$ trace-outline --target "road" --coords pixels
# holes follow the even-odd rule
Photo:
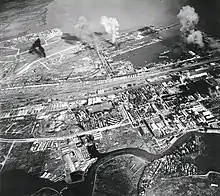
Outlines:
[[[50,84],[34,85],[22,87],[11,87],[13,88],[2,89],[2,93],[3,91],[5,93],[5,97],[3,93],[2,96],[3,96],[2,101],[4,102],[3,98],[4,99],[8,98],[7,97],[7,93],[9,93],[10,97],[12,97],[10,93],[14,92],[15,93],[13,94],[17,96],[16,91],[16,89],[20,91],[20,93],[22,89],[30,90],[35,88],[46,87],[55,87],[51,89],[57,88],[60,88],[61,83],[56,83],[54,84]],[[85,95],[85,92],[84,94],[82,88],[81,90],[76,97],[76,95],[70,99],[64,101],[69,102],[71,102],[82,99],[86,99],[94,97],[98,96],[96,95],[98,94],[89,95]],[[175,69],[171,69],[171,71],[179,70],[183,70],[188,68],[190,67],[192,68],[199,65],[212,62],[217,61],[220,59],[218,58],[216,59],[215,59],[204,61],[200,63],[196,63],[185,67]],[[125,90],[123,89],[119,89],[115,90],[111,89],[107,91],[106,91],[100,95],[104,96],[115,93],[119,93]],[[111,81],[117,81],[123,83],[124,79],[132,79],[132,78],[120,78],[120,77],[116,79],[112,79],[108,81],[112,86],[113,82]],[[99,83],[97,82],[91,81],[90,83],[94,83],[93,86],[101,84],[100,85],[107,83],[107,81],[100,81]],[[137,83],[135,87],[132,88],[137,88],[146,84],[147,83],[142,83],[144,82],[140,80],[142,82],[140,85],[138,84]],[[65,92],[66,94],[66,96],[71,95],[72,91],[71,92],[71,87],[69,87],[69,92]],[[161,78],[160,80],[153,81],[150,83],[155,83],[162,82]],[[134,79],[133,82],[135,82],[135,80],[139,81],[139,76],[133,78]],[[58,90],[56,91],[58,92],[54,92],[53,95],[56,95],[60,94]],[[81,87],[86,86],[85,83],[81,82]],[[161,68],[166,68],[167,66],[165,65],[163,66],[159,67]],[[15,97],[15,96],[12,98],[15,99],[17,99],[21,96]],[[48,91],[46,95],[51,96]],[[40,98],[35,96],[34,95],[34,99]],[[131,82],[131,80],[128,80],[127,84]],[[21,109],[26,107],[20,107],[17,109]],[[8,110],[3,110],[6,111],[11,111],[12,109]],[[75,88],[75,90],[79,89],[80,88]],[[25,95],[28,96],[26,91]],[[89,82],[87,82],[88,86],[89,86]],[[6,92],[9,90],[11,92]],[[166,70],[166,72],[168,71],[170,70]],[[13,100],[13,102],[16,101],[14,100]],[[147,76],[144,77],[147,78]],[[68,83],[71,84],[71,82]],[[97,88],[99,88],[98,85]]]
[[[64,98],[73,96],[74,99],[80,99],[85,98],[85,94],[89,92],[95,92],[100,89],[107,89],[112,88],[107,92],[105,92],[101,95],[109,94],[110,92],[114,93],[113,87],[118,86],[123,84],[134,83],[142,83],[146,81],[146,79],[155,78],[161,76],[167,75],[172,73],[186,70],[190,69],[194,67],[213,62],[220,61],[220,57],[212,59],[206,60],[197,63],[193,63],[189,65],[182,67],[172,69],[172,68],[164,70],[159,70],[157,69],[151,70],[151,73],[145,72],[139,74],[135,77],[129,77],[125,76],[116,78],[111,78],[106,80],[98,81],[91,81],[79,82],[75,83],[71,81],[60,83],[50,84],[38,85],[24,86],[9,88],[2,88],[1,91],[0,99],[4,99],[12,97],[12,95],[17,95],[18,97],[26,95],[25,96],[26,99],[28,94],[30,96],[35,93],[35,98],[37,97],[42,98],[52,97],[59,97]]]
[[[119,124],[111,126],[100,128],[92,130],[86,131],[79,133],[71,134],[66,136],[48,137],[29,138],[15,139],[17,138],[13,139],[0,138],[0,144],[1,142],[6,143],[29,143],[37,141],[42,141],[40,142],[47,141],[60,141],[70,139],[77,136],[87,135],[92,134],[96,132],[100,132],[111,129],[115,129],[116,128],[125,126],[129,124],[130,123],[122,123],[124,124],[119,123]]]
[[[13,149],[15,141],[14,143],[13,141],[6,156],[3,162],[1,164],[0,162],[1,166],[0,173],[4,167],[7,160],[8,159],[12,149]]]
[[[56,89],[57,93],[64,95],[64,93],[71,93],[75,92],[79,94],[82,93],[74,98],[85,98],[83,92],[87,92],[91,90],[91,89],[96,90],[108,88],[122,84],[130,83],[135,82],[141,82],[141,81],[145,82],[146,79],[153,78],[163,75],[169,74],[175,72],[186,70],[197,66],[213,62],[219,61],[220,57],[218,58],[203,61],[198,63],[194,63],[184,67],[181,67],[173,69],[165,70],[158,72],[158,70],[152,73],[146,74],[148,73],[142,73],[133,78],[123,77],[109,79],[109,81],[106,81],[102,83],[98,83],[93,81],[75,84],[74,88],[71,83],[65,85],[70,85],[68,86],[70,87],[65,89],[64,91],[62,84],[60,84],[62,87],[59,87],[63,90],[57,91],[59,89]],[[87,131],[80,133],[67,136],[57,137],[32,138],[20,139],[10,139],[0,138],[0,142],[30,142],[39,141],[60,140],[66,140],[66,139],[74,137],[76,135],[91,134],[97,131],[102,131],[107,129],[111,129],[111,127],[106,127],[108,128],[103,128],[99,130],[98,129],[94,130]],[[112,90],[110,91],[106,92],[102,95],[113,93],[116,91]],[[83,83],[84,84],[84,88],[82,88]],[[39,93],[43,91],[40,89],[40,91]],[[27,87],[24,88],[28,88],[28,85]],[[93,95],[96,96],[98,95]],[[113,127],[116,128],[118,127]]]

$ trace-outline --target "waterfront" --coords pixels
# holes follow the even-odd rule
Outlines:
[[[200,17],[199,28],[208,33],[219,38],[220,27],[219,29],[219,11],[220,2],[217,0],[208,1],[202,0],[201,1],[195,0],[176,0],[156,1],[152,0],[144,1],[138,0],[138,3],[129,0],[129,2],[124,0],[120,2],[116,0],[112,1],[93,0],[89,2],[85,0],[79,1],[65,0],[67,1],[56,0],[54,1],[50,0],[42,2],[37,0],[31,1],[26,0],[16,1],[4,0],[6,1],[1,1],[1,14],[0,14],[2,21],[11,19],[11,27],[8,27],[8,32],[13,31],[12,27],[15,27],[21,31],[23,26],[25,31],[28,29],[34,32],[45,29],[56,28],[60,28],[64,31],[71,31],[73,25],[81,15],[85,16],[91,24],[91,28],[96,31],[104,31],[99,24],[99,17],[102,15],[111,15],[117,17],[121,25],[121,30],[126,30],[141,27],[145,25],[168,25],[176,22],[177,20],[176,16],[182,5],[191,4],[196,10]],[[39,27],[34,23],[38,17],[31,17],[31,15],[38,14],[43,14],[38,11],[42,11],[45,15],[45,17],[38,20],[45,20]],[[44,7],[43,10],[34,10],[30,14],[31,7],[40,5],[41,3]],[[25,15],[29,15],[28,21],[25,21]],[[121,9],[127,11],[121,15]],[[92,12],[90,11],[96,8],[96,12]],[[13,17],[16,11],[17,18]],[[1,30],[3,29],[4,25],[0,29]]]
[[[177,26],[166,31],[158,33],[153,34],[155,35],[150,35],[149,37],[157,38],[158,37],[162,37],[162,40],[161,40],[156,43],[151,44],[141,48],[123,54],[115,57],[115,60],[128,60],[137,68],[141,68],[145,66],[146,64],[151,63],[158,63],[162,60],[160,59],[159,58],[160,54],[165,51],[168,51],[173,47],[181,43],[180,40],[180,36],[179,25],[177,25]]]
[[[147,152],[147,151],[139,149],[131,148],[122,149],[103,154],[101,154],[99,158],[88,170],[85,176],[85,182],[74,185],[67,185],[68,189],[63,192],[63,195],[69,196],[69,195],[73,194],[77,196],[90,195],[92,191],[94,183],[94,179],[96,174],[96,172],[100,165],[104,164],[115,157],[128,154],[133,155],[145,160],[146,162],[150,162],[172,153],[172,151],[176,149],[176,147],[182,145],[186,141],[194,134],[201,136],[204,141],[206,148],[205,154],[198,157],[196,161],[196,165],[197,165],[199,169],[201,174],[206,174],[209,170],[213,171],[220,172],[219,164],[220,166],[220,160],[218,156],[216,156],[216,152],[219,148],[220,140],[220,134],[205,134],[197,132],[189,132],[184,135],[177,140],[171,147],[162,154],[155,155]],[[47,181],[41,180],[36,177],[33,177],[30,175],[15,170],[13,171],[8,171],[9,174],[7,176],[7,172],[3,175],[7,177],[2,178],[3,182],[2,184],[3,192],[10,190],[8,186],[10,183],[10,188],[13,187],[13,189],[19,189],[18,193],[22,191],[35,191],[43,187],[48,186],[55,188],[58,190],[60,190],[65,187],[65,182],[52,183]],[[12,183],[7,182],[13,182],[12,179],[14,180],[18,178],[21,179],[24,184],[30,184],[28,190],[25,190],[25,186],[14,186],[20,184]],[[5,193],[8,193],[2,196],[11,196],[9,191]]]
[[[84,3],[74,5],[67,0],[63,5],[61,1],[53,1],[53,3],[46,8],[44,7],[48,5],[40,5],[35,7],[34,16],[31,15],[30,9],[33,4],[25,4],[24,7],[28,6],[28,10],[24,10],[21,5],[21,0],[18,9],[15,13],[20,13],[18,18],[14,14],[11,18],[9,17],[7,18],[13,10],[8,10],[6,15],[3,9],[4,13],[2,17],[5,23],[1,26],[4,29],[1,33],[2,38],[8,38],[19,35],[25,33],[36,32],[40,30],[54,27],[58,27],[63,31],[71,32],[73,27],[74,22],[78,16],[76,12],[72,13],[71,11],[72,7],[79,7],[84,5]],[[151,162],[156,159],[158,159],[165,155],[172,153],[175,148],[185,142],[190,135],[197,133],[192,132],[186,134],[178,139],[169,149],[162,154],[154,155],[156,154],[151,154],[144,150],[139,149],[140,146],[135,146],[135,148],[127,148],[129,147],[126,142],[126,146],[120,146],[114,139],[111,143],[110,139],[112,139],[112,134],[108,136],[108,143],[105,144],[113,144],[116,148],[108,149],[109,152],[105,154],[101,154],[97,162],[92,165],[89,169],[85,177],[85,182],[80,184],[75,185],[69,185],[69,189],[64,192],[70,192],[64,195],[72,195],[76,192],[76,195],[87,195],[91,194],[94,183],[94,179],[100,165],[106,164],[110,160],[129,154],[140,158],[147,162]],[[166,7],[160,10],[160,5],[158,8],[152,7],[153,13],[159,13],[155,19],[156,20],[151,19],[155,17],[149,17],[149,21],[140,21],[140,24],[134,24],[134,21],[130,20],[130,22],[125,22],[127,19],[123,21],[122,17],[118,12],[118,7],[115,12],[108,12],[103,4],[99,2],[98,5],[101,6],[97,9],[101,11],[94,14],[91,13],[85,17],[91,18],[91,25],[93,29],[99,31],[103,31],[97,26],[100,14],[115,14],[117,18],[121,21],[121,30],[136,28],[145,24],[163,25],[167,25],[172,23],[176,21],[176,14],[179,10],[180,4],[176,3],[171,12],[171,10],[173,3],[170,2],[169,7],[167,2],[163,5]],[[164,50],[166,50],[178,43],[179,39],[179,30],[178,29],[173,33],[170,31],[164,32],[162,36],[164,40],[156,44],[151,45],[140,50],[137,50],[129,53],[132,63],[137,67],[141,67],[146,61],[151,62],[157,60],[158,55]],[[219,139],[218,135],[202,134],[203,142],[205,147],[203,152],[200,156],[195,159],[197,167],[198,167],[199,173],[204,174],[211,170],[215,171],[219,171],[220,161],[216,155],[218,155],[219,144]],[[13,191],[20,188],[23,186],[15,183],[10,184],[11,180],[9,179],[11,178],[18,179],[22,179],[21,182],[24,182],[28,187],[34,189],[28,190],[28,192],[37,190],[42,186],[52,186],[60,187],[56,184],[50,184],[38,183],[38,177],[33,182],[25,174],[23,178],[15,172],[11,171],[12,172],[10,178],[8,178],[4,178],[4,184],[17,185]],[[138,91],[126,92],[130,95],[125,97],[130,97],[130,103],[136,110],[136,111],[140,111],[138,107],[143,103],[141,98],[136,100],[136,96],[129,96],[136,93],[140,95],[140,88],[136,90]],[[95,128],[103,126],[101,122],[104,118],[101,112],[101,119],[96,116],[88,116],[90,120],[93,119],[92,125]],[[168,103],[172,106],[176,104],[175,99],[173,98],[170,102],[166,100],[160,104],[156,101],[150,104],[156,107],[156,106],[160,107],[164,105],[163,104]],[[111,119],[113,123],[121,122],[121,115],[114,115]],[[9,152],[5,159],[2,163],[2,167],[3,167],[9,155],[9,153],[12,159],[13,157],[10,153],[13,145],[11,145],[8,152]],[[128,118],[131,120],[137,120],[142,114],[133,114],[132,118]],[[185,130],[189,129],[190,122],[183,119],[183,124],[187,126],[184,129]],[[93,9],[95,4],[89,4],[82,14],[89,9]],[[176,110],[177,117],[184,116],[190,117],[190,115],[186,113],[186,110],[184,110],[185,114],[178,114]],[[154,132],[158,134],[157,137],[160,137],[160,134],[164,134],[162,131],[155,128]],[[128,108],[124,112],[127,114],[132,114],[133,110]],[[158,127],[162,124],[161,119],[157,118],[153,119],[159,124]],[[115,4],[110,6],[117,6],[121,9],[122,4],[117,4],[115,1]],[[150,114],[150,112],[157,114],[159,112],[145,111],[144,114]],[[153,90],[148,91],[145,89],[146,94],[152,94]],[[205,28],[201,23],[201,29],[209,33]],[[38,26],[32,23],[36,20],[39,21]],[[17,5],[12,3],[11,8],[15,9]],[[12,23],[7,26],[7,21],[12,19]],[[132,12],[131,16],[138,15],[137,11],[133,13]],[[115,114],[120,114],[119,110],[115,110]],[[47,172],[47,168],[42,168],[42,172],[43,171]],[[149,101],[147,97],[145,97],[144,101],[148,102]],[[175,129],[184,131],[183,130],[181,127]],[[64,24],[61,22],[65,20],[68,21]],[[84,118],[79,112],[77,115]],[[134,128],[134,132],[137,136],[138,134]],[[156,92],[161,92],[159,87]],[[44,13],[44,17],[42,19],[41,14]],[[164,14],[164,17],[158,17],[162,14]],[[5,130],[6,134],[8,134],[8,129]],[[202,18],[206,16],[201,15],[202,22],[203,22]],[[4,194],[5,195],[10,196],[10,193]],[[144,15],[140,14],[140,16],[144,18]],[[66,120],[70,116],[66,115]],[[96,125],[96,122],[100,123],[100,125]],[[158,2],[153,6],[159,5]],[[36,11],[39,7],[40,12]],[[25,16],[28,12],[29,17]],[[52,10],[55,14],[55,17],[52,13]],[[127,131],[122,129],[123,133]],[[56,158],[56,152],[53,158]],[[101,12],[103,9],[106,13]],[[64,15],[69,12],[71,14]],[[186,103],[190,105],[190,101]],[[63,119],[62,115],[59,119]],[[174,85],[171,82],[170,86]],[[4,189],[8,186],[3,186]],[[55,161],[51,159],[50,162]],[[70,147],[69,145],[65,146],[66,147]],[[58,9],[60,6],[62,9]],[[169,14],[165,14],[167,11]],[[113,135],[117,135],[114,132]],[[63,167],[61,171],[64,171]],[[58,93],[62,94],[61,91]],[[211,94],[210,99],[212,100]],[[192,116],[197,117],[193,114]],[[124,17],[127,15],[125,13]],[[63,117],[65,115],[62,113]],[[24,134],[22,136],[26,137]],[[167,140],[167,145],[169,142]],[[22,25],[25,24],[25,27]],[[55,119],[58,119],[56,116]],[[156,127],[158,126],[154,124]],[[117,148],[118,150],[114,150]],[[66,185],[62,185],[62,187]],[[133,9],[136,10],[137,8]]]
[[[105,15],[115,17],[119,20],[121,30],[129,30],[139,28],[148,25],[160,25],[165,26],[176,22],[177,20],[176,15],[181,6],[181,2],[174,0],[168,0],[164,3],[159,0],[150,0],[146,1],[138,0],[138,2],[131,0],[120,0],[122,1],[115,0],[111,1],[95,0],[88,1],[86,0],[79,1],[75,0],[68,0],[64,1],[58,0],[53,1],[49,0],[43,3],[37,0],[32,1],[25,0],[21,1],[11,1],[11,3],[5,4],[2,7],[2,16],[3,22],[11,17],[10,25],[6,26],[2,26],[0,30],[4,28],[4,30],[0,38],[6,36],[16,36],[16,33],[21,33],[26,31],[31,32],[36,32],[44,30],[44,29],[59,28],[64,32],[72,32],[74,24],[75,24],[80,16],[84,16],[88,21],[91,31],[104,31],[103,27],[100,24],[100,16]],[[40,8],[38,9],[33,9],[32,13],[30,13],[32,5]],[[27,22],[25,17],[27,14],[29,17]],[[14,14],[15,10],[17,13],[16,18]],[[14,29],[18,30],[13,32]]]
[[[45,29],[58,28],[65,32],[71,32],[79,16],[84,16],[87,18],[92,30],[97,31],[103,31],[103,28],[100,26],[99,21],[100,16],[105,15],[111,15],[119,19],[121,30],[128,30],[142,27],[146,25],[156,25],[165,26],[177,22],[176,16],[183,4],[184,5],[189,4],[195,8],[200,17],[199,28],[209,34],[213,36],[219,37],[220,28],[219,27],[220,19],[219,12],[220,2],[217,0],[213,0],[210,2],[203,0],[200,1],[196,0],[178,0],[155,1],[151,0],[145,1],[138,0],[138,3],[129,0],[129,4],[125,0],[118,2],[117,0],[111,1],[93,0],[89,2],[85,0],[79,1],[65,0],[67,1],[55,0],[48,0],[43,2],[38,0],[30,1],[27,0],[17,1],[4,0],[6,1],[1,1],[0,17],[2,21],[0,28],[0,39],[2,39],[6,36],[16,36],[19,34],[23,34],[27,32],[38,32]],[[10,21],[10,24],[3,25],[4,23]],[[127,12],[121,13],[121,9]],[[90,11],[96,9],[96,12]]]

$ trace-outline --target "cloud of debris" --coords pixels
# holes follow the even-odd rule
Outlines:
[[[88,43],[92,43],[93,41],[92,33],[90,29],[89,24],[87,21],[87,20],[84,16],[80,16],[78,20],[77,21],[77,22],[74,27],[74,32],[77,37],[84,42]]]
[[[115,43],[117,38],[119,37],[119,24],[116,18],[111,18],[106,16],[102,16],[101,19],[100,24],[104,26],[105,30],[109,35],[111,38],[112,43]]]
[[[203,35],[202,35],[201,31],[198,30],[194,31],[194,30],[191,32],[190,33],[186,39],[187,39],[187,43],[191,43],[199,45],[201,47],[205,46],[204,45],[203,39]]]
[[[196,13],[194,8],[189,6],[186,6],[182,7],[182,8],[177,16],[180,20],[181,26],[182,24],[181,31],[181,32],[185,32],[184,33],[195,29],[195,25],[197,25],[199,21],[199,17],[197,13]]]
[[[181,29],[180,30],[183,37],[186,41],[187,43],[191,44],[196,44],[200,46],[201,47],[205,46],[204,45],[202,32],[198,30],[195,30],[195,26],[197,25],[199,21],[199,17],[194,8],[188,5],[183,7],[182,8],[178,14],[177,16],[180,21],[181,27]]]

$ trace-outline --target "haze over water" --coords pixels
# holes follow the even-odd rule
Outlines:
[[[146,25],[167,25],[178,22],[177,17],[176,16],[182,6],[188,4],[194,6],[200,17],[199,27],[210,34],[219,37],[220,33],[220,1],[216,0],[206,1],[208,0],[110,0],[43,0],[4,0],[0,2],[0,18],[1,22],[0,27],[0,39],[7,37],[16,36],[28,33],[41,31],[45,29],[58,28],[65,32],[73,32],[73,27],[79,17],[84,16],[88,21],[92,31],[104,31],[103,27],[100,24],[100,16],[105,15],[111,17],[115,17],[119,20],[121,30],[127,30],[142,27]]]
[[[55,0],[48,8],[48,13],[47,18],[48,24],[54,26],[58,26],[65,31],[72,31],[73,25],[80,16],[84,16],[88,21],[93,31],[101,31],[103,30],[100,24],[100,17],[104,15],[117,18],[119,22],[121,30],[125,30],[140,27],[146,25],[164,25],[172,23],[176,20],[176,15],[178,11],[181,6],[179,2],[175,0],[165,0],[164,2],[160,0],[100,0],[66,0],[64,1],[60,0]],[[55,25],[53,21],[56,21]]]
[[[0,25],[0,32],[1,34],[0,39],[4,37],[16,36],[16,34],[21,34],[27,32],[37,32],[44,29],[59,28],[65,32],[73,32],[73,27],[79,17],[83,16],[87,19],[92,31],[104,31],[103,27],[100,24],[100,16],[105,15],[111,17],[115,17],[119,20],[121,30],[127,30],[142,27],[146,25],[166,25],[171,24],[177,21],[176,15],[181,7],[180,1],[176,0],[99,0],[53,0],[55,1],[47,0],[43,1],[37,0],[22,0],[18,1],[7,1],[11,3],[5,3],[1,8],[0,18],[3,22],[6,21],[7,25]],[[39,8],[31,12],[31,7],[39,7]],[[40,6],[44,1],[45,7],[40,7]],[[34,17],[30,18],[32,14]]]

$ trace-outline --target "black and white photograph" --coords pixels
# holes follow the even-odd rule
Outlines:
[[[0,196],[220,196],[220,0],[0,0]]]

